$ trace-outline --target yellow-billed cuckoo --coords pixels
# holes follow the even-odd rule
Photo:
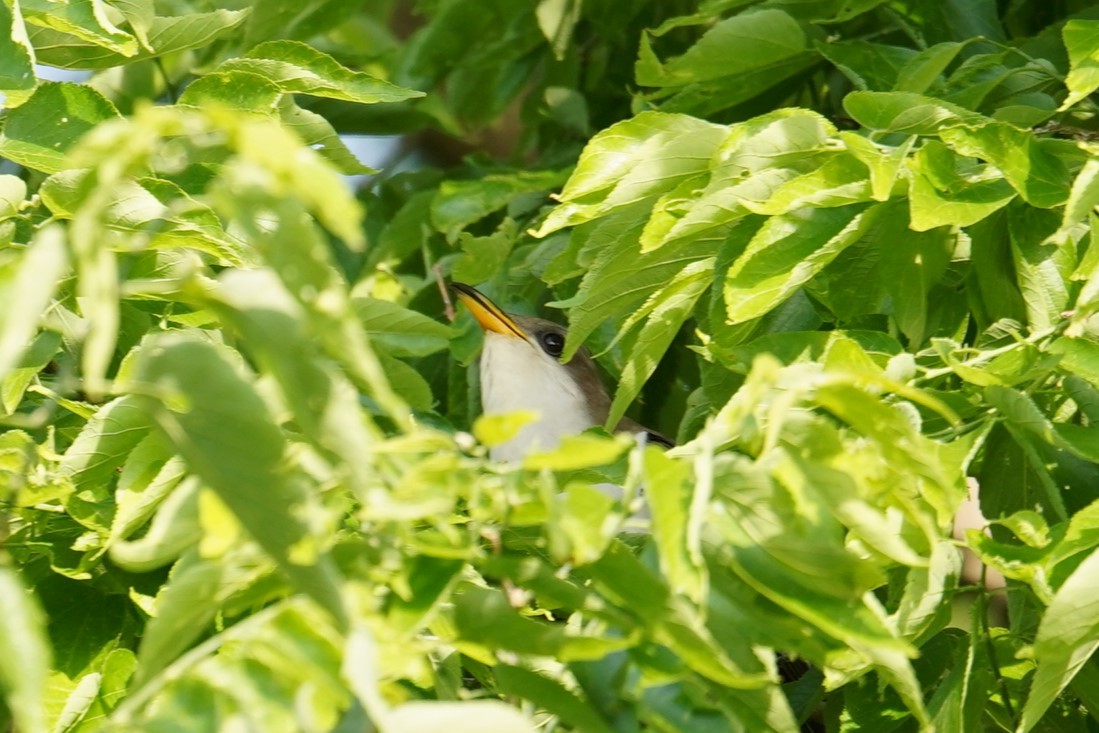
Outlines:
[[[582,348],[566,363],[559,361],[565,345],[566,328],[539,318],[507,314],[470,285],[452,281],[451,286],[482,328],[485,335],[480,361],[481,396],[483,412],[488,415],[524,411],[537,412],[538,418],[524,426],[513,440],[491,448],[492,459],[510,461],[521,459],[529,449],[550,450],[563,438],[606,423],[611,401],[590,354]],[[671,447],[672,441],[628,418],[622,418],[615,427],[617,432],[645,433],[650,440]]]

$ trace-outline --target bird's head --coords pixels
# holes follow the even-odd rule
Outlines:
[[[493,449],[493,458],[508,460],[519,458],[528,448],[552,449],[564,435],[575,434],[604,422],[609,411],[610,401],[594,362],[586,350],[580,348],[567,363],[560,360],[566,342],[566,328],[544,319],[507,314],[477,290],[462,283],[452,283],[453,290],[470,311],[486,335],[480,361],[481,398],[484,414],[498,414],[524,410],[538,413],[538,419],[523,428],[514,440]]]

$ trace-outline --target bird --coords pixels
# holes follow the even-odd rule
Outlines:
[[[452,280],[450,287],[471,313],[484,332],[484,342],[479,363],[483,414],[491,415],[525,411],[536,413],[537,417],[522,427],[510,441],[490,447],[489,455],[493,460],[511,462],[520,460],[530,450],[553,450],[564,438],[604,424],[610,411],[611,400],[589,351],[582,347],[565,363],[560,359],[565,347],[567,331],[565,327],[544,319],[506,313],[484,295],[470,285]],[[615,432],[626,432],[644,437],[647,441],[669,447],[674,445],[670,439],[624,416],[615,427]]]

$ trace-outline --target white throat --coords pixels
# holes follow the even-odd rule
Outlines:
[[[531,411],[538,413],[538,418],[522,428],[515,438],[490,450],[493,460],[518,461],[530,450],[551,450],[567,435],[577,434],[595,425],[588,410],[585,397],[562,364],[539,348],[523,339],[486,331],[480,366],[481,394],[483,410],[486,415]]]

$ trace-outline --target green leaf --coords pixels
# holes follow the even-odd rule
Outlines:
[[[538,24],[543,33],[553,49],[555,58],[563,60],[570,44],[575,27],[581,18],[582,4],[581,0],[541,0],[536,9]]]
[[[810,202],[818,198],[827,206],[847,203],[843,199],[850,191],[852,168],[843,161],[839,162],[840,171],[821,170],[823,166],[837,156],[828,152],[836,128],[819,114],[799,109],[787,109],[765,114],[729,128],[729,133],[713,153],[708,180],[683,181],[683,190],[673,189],[658,202],[642,236],[643,251],[648,251],[673,241],[713,232],[752,213],[777,213],[770,201],[783,190],[778,212],[797,206],[800,200]],[[864,198],[860,181],[866,174],[860,169],[855,170],[854,195]]]
[[[911,49],[860,40],[848,40],[846,41],[820,42],[815,43],[815,49],[845,75],[857,89],[872,91],[889,91],[896,85],[898,75],[907,62],[917,54]]]
[[[515,438],[524,427],[539,418],[538,412],[530,411],[520,411],[503,414],[491,415],[481,415],[477,418],[472,427],[472,432],[479,442],[490,447],[503,444]]]
[[[983,220],[1015,198],[1015,193],[1009,183],[1001,177],[1000,172],[991,166],[981,166],[957,155],[944,145],[935,141],[928,141],[916,152],[907,165],[912,177],[909,194],[911,226],[915,231],[926,231],[942,226],[968,226]]]
[[[946,42],[934,45],[920,52],[910,59],[899,72],[894,90],[901,92],[910,92],[920,94],[926,93],[938,80],[947,67],[965,47],[965,43]]]
[[[776,9],[762,9],[758,11],[739,14],[717,23],[683,54],[665,63],[658,62],[650,47],[648,36],[642,36],[642,50],[635,69],[636,80],[639,85],[654,87],[680,86],[725,77],[735,77],[757,69],[772,67],[806,52],[807,42],[802,26],[784,11]]]
[[[8,250],[8,254],[22,256],[4,258],[0,253],[0,380],[20,364],[20,359],[31,345],[40,322],[61,279],[69,268],[60,226],[49,226],[40,230],[33,241],[23,252]]]
[[[377,172],[359,161],[329,122],[319,114],[299,107],[288,94],[282,98],[278,106],[281,120],[286,127],[294,132],[301,140],[328,160],[344,175],[363,175]]]
[[[552,451],[532,452],[525,456],[523,462],[524,468],[533,470],[546,469],[565,471],[610,464],[623,454],[629,443],[622,437],[610,438],[587,434],[564,437],[559,446]]]
[[[407,567],[408,581],[408,593],[403,597],[397,596],[391,599],[386,618],[397,633],[412,634],[424,626],[435,611],[449,599],[451,590],[459,579],[465,566],[463,562],[447,558],[436,558],[420,555],[409,559]]]
[[[521,698],[533,702],[538,708],[548,711],[567,724],[585,732],[600,733],[611,733],[612,729],[608,724],[590,704],[555,680],[527,669],[513,665],[501,664],[493,669],[500,690],[503,694]]]
[[[1061,219],[1056,212],[1039,210],[1027,207],[1010,207],[1008,211],[1008,228],[1017,282],[1026,306],[1028,325],[1035,331],[1051,328],[1062,321],[1062,314],[1069,306],[1068,281],[1075,265],[1075,248],[1071,240],[1059,242],[1050,239]]]
[[[741,323],[765,314],[788,297],[861,236],[881,212],[880,206],[854,204],[842,207],[825,209],[807,209],[769,219],[749,243],[746,250],[731,266],[723,286],[729,324]]]
[[[306,0],[289,4],[281,0],[256,0],[248,5],[251,11],[244,35],[244,48],[273,37],[286,38],[309,39],[341,23],[354,13],[356,8],[339,0]]]
[[[1049,208],[1063,204],[1070,193],[1070,174],[1064,158],[1057,149],[1033,134],[1005,123],[991,122],[978,126],[960,126],[942,130],[940,134],[943,141],[961,155],[980,158],[996,166],[1025,201],[1039,208]]]
[[[614,537],[613,533],[617,526],[613,513],[615,506],[615,497],[622,492],[618,486],[592,485],[581,482],[569,482],[555,503],[550,506],[549,519],[546,528],[550,557],[558,563],[568,563],[578,566],[585,566],[597,561],[603,556]]]
[[[535,235],[541,237],[555,231],[606,215],[672,189],[683,180],[707,171],[713,152],[727,136],[727,128],[683,115],[644,112],[631,119],[620,122],[595,135],[586,146],[575,169],[558,197],[562,203],[550,213]]]
[[[132,241],[152,249],[188,247],[214,255],[222,265],[243,265],[249,256],[245,245],[225,231],[216,213],[208,206],[189,196],[173,183],[160,179],[145,178],[140,181],[123,182],[111,188],[109,199],[97,198],[92,206],[101,207],[100,217],[105,226],[129,235]],[[68,169],[48,177],[39,188],[39,196],[57,218],[71,218],[95,196],[96,177],[88,169]]]
[[[563,626],[538,621],[522,616],[510,605],[500,590],[467,586],[454,595],[454,623],[465,643],[480,645],[492,650],[510,650],[518,653],[554,656],[563,661],[578,659],[598,659],[613,651],[626,647],[629,640],[573,634]]]
[[[335,458],[352,475],[351,487],[365,497],[374,470],[363,454],[363,448],[376,440],[376,430],[360,408],[354,388],[344,375],[320,358],[307,330],[308,322],[302,308],[271,270],[258,268],[253,270],[230,270],[221,276],[218,287],[209,289],[206,294],[208,306],[240,333],[257,362],[276,379],[286,404],[293,412],[303,434],[318,447]]]
[[[189,84],[179,99],[179,104],[196,107],[201,107],[209,105],[219,105],[239,110],[259,112],[271,116],[275,114],[282,92],[276,84],[255,73],[239,70],[232,71],[219,71],[202,76]]]
[[[707,481],[712,481],[708,463],[713,457],[701,456],[696,461],[699,476],[692,477],[689,464],[670,458],[656,448],[650,448],[645,451],[646,498],[652,514],[653,536],[656,542],[662,572],[669,582],[697,604],[704,604],[710,589],[708,574],[702,554],[702,530],[710,497]]]
[[[526,717],[505,703],[493,700],[474,700],[462,702],[440,702],[432,701],[406,702],[394,708],[385,718],[385,731],[393,733],[418,733],[429,730],[446,730],[450,733],[534,733],[537,729]]]
[[[3,96],[4,105],[9,108],[18,107],[31,97],[37,84],[34,68],[35,62],[35,52],[27,37],[22,17],[15,11],[18,6],[9,6],[5,3],[0,8],[0,36],[11,40],[0,46],[0,92]]]
[[[62,344],[62,338],[60,334],[50,331],[41,331],[25,351],[21,360],[0,382],[0,416],[12,414],[19,406],[32,383],[57,354]]]
[[[876,131],[924,135],[934,135],[944,129],[968,123],[979,126],[987,122],[987,118],[950,103],[934,98],[908,92],[868,92],[853,92],[844,98],[844,108],[854,119],[864,126]]]
[[[950,262],[956,240],[947,228],[935,228],[925,232],[910,230],[902,214],[892,216],[883,216],[875,237],[881,263],[881,276],[890,296],[892,314],[898,326],[912,345],[922,344],[928,335],[929,294],[942,277]]]
[[[1094,581],[1099,569],[1099,551],[1091,553],[1073,572],[1056,592],[1040,622],[1033,650],[1037,667],[1019,726],[1021,733],[1032,730],[1058,695],[1069,683],[1099,645],[1099,588]]]
[[[162,56],[186,50],[204,48],[218,39],[235,32],[248,16],[249,10],[218,10],[205,13],[194,13],[178,16],[155,15],[146,33],[146,41],[138,51],[128,57],[103,46],[82,41],[77,37],[48,28],[33,28],[30,33],[30,39],[35,49],[40,63],[66,68],[81,69],[104,69],[134,61]]]
[[[193,476],[188,476],[169,491],[163,501],[159,503],[147,530],[139,538],[131,540],[118,538],[111,539],[109,550],[111,559],[121,567],[132,572],[147,572],[175,562],[188,550],[200,542],[204,533],[199,518],[199,481]]]
[[[598,241],[602,245],[594,263],[589,266],[576,296],[568,301],[560,301],[555,304],[571,306],[569,314],[570,322],[563,358],[569,359],[589,335],[611,318],[616,318],[635,309],[668,283],[691,262],[708,259],[724,236],[680,241],[663,246],[656,250],[639,254],[637,250],[638,222],[627,218],[628,223],[619,220],[613,223],[624,225],[607,232],[608,236],[617,237],[610,242]]]
[[[1089,339],[1060,337],[1053,341],[1048,348],[1049,352],[1060,356],[1059,366],[1065,370],[1084,378],[1095,385],[1099,385],[1099,343]]]
[[[143,438],[128,454],[121,470],[115,495],[116,508],[110,529],[109,544],[128,538],[150,518],[165,499],[186,475],[185,467],[181,458],[172,455],[165,438],[157,432]]]
[[[342,623],[344,615],[334,569],[323,549],[291,510],[308,504],[299,486],[290,479],[284,459],[285,441],[258,394],[233,363],[226,349],[182,334],[162,334],[148,341],[138,354],[134,382],[145,393],[159,397],[137,397],[196,474],[223,499],[253,537],[274,558],[290,579]]]
[[[359,320],[373,345],[384,350],[397,357],[424,356],[447,348],[451,334],[450,327],[430,317],[406,307],[384,300],[368,297],[355,297],[352,303]]]
[[[42,731],[47,730],[44,700],[51,657],[45,634],[45,620],[39,604],[24,586],[15,570],[7,565],[0,565],[0,688],[3,692],[5,704],[12,714],[14,725],[21,731]]]
[[[1064,111],[1086,98],[1099,87],[1099,20],[1075,19],[1067,20],[1062,29],[1063,40],[1069,56],[1070,71],[1065,81],[1069,93],[1058,111]]]
[[[455,261],[450,272],[454,279],[463,282],[484,282],[503,270],[514,245],[516,235],[513,224],[509,220],[504,223],[498,231],[490,235],[479,237],[464,231],[458,235],[458,242],[462,249],[462,253]]]
[[[891,196],[895,185],[902,171],[906,159],[916,140],[916,136],[910,136],[900,146],[892,147],[876,144],[867,138],[852,132],[845,131],[838,134],[851,154],[859,160],[870,170],[871,196],[876,201],[887,201]]]
[[[59,473],[68,479],[79,489],[87,489],[90,497],[103,502],[108,495],[110,484],[129,453],[147,434],[152,424],[137,398],[129,394],[115,399],[100,408],[86,424],[63,456],[59,468]]]
[[[1070,193],[1065,205],[1062,223],[1058,233],[1063,233],[1077,223],[1087,219],[1099,204],[1099,159],[1093,158],[1088,158],[1073,181]]]
[[[65,154],[79,138],[102,121],[118,117],[118,113],[110,102],[90,87],[66,82],[42,82],[24,104],[6,114],[0,136],[0,155],[22,165],[51,174],[66,167]]]
[[[455,241],[459,232],[492,213],[503,208],[521,196],[528,197],[546,193],[564,183],[567,171],[561,170],[542,171],[518,171],[506,174],[488,174],[476,180],[449,180],[442,183],[431,203],[430,220],[434,227],[445,234],[450,242]]]
[[[166,584],[161,587],[156,598],[156,614],[145,627],[135,675],[134,689],[148,682],[189,647],[205,632],[228,598],[251,585],[273,569],[273,565],[238,549],[224,557],[212,561],[203,559],[192,549],[174,566]]]
[[[683,324],[691,315],[698,300],[712,285],[713,260],[707,258],[690,264],[672,278],[667,286],[651,296],[642,310],[648,312],[645,322],[632,342],[606,421],[606,428],[613,429],[651,376]]]
[[[114,52],[124,57],[133,57],[138,51],[137,39],[114,25],[108,19],[109,5],[102,0],[69,0],[63,3],[50,2],[46,0],[20,0],[23,17],[28,23],[52,29]]]
[[[299,41],[277,40],[262,43],[249,50],[244,56],[227,60],[218,67],[217,72],[243,72],[249,75],[257,75],[271,82],[282,92],[304,94],[364,104],[384,102],[398,102],[424,96],[421,92],[397,86],[360,71],[354,71],[339,63],[331,56]]]

